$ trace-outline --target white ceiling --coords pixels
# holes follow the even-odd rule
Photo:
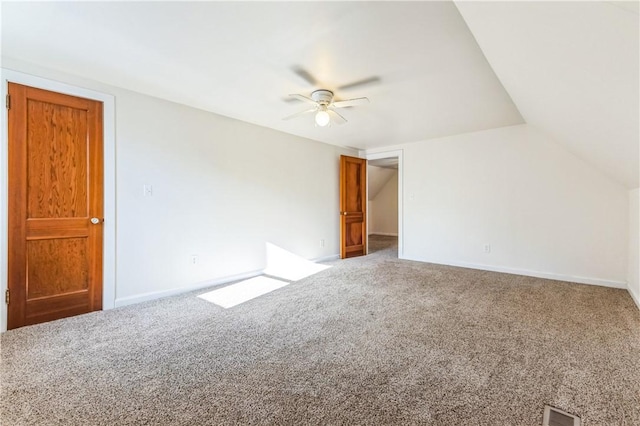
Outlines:
[[[2,46],[4,55],[193,106],[249,122],[324,142],[363,149],[522,123],[522,118],[491,69],[453,3],[448,2],[250,2],[178,2],[102,3],[86,2],[2,3]],[[315,89],[291,70],[298,65],[312,73],[328,89],[377,75],[381,83],[337,92],[339,98],[369,97],[371,104],[342,111],[349,124],[328,128],[314,128],[312,115],[289,121],[281,118],[307,108],[303,103],[283,101],[290,93],[308,94]]]
[[[559,142],[629,186],[638,186],[638,19],[636,3],[572,2],[567,3],[493,2],[185,2],[4,2],[2,6],[2,55],[178,102],[274,129],[328,143],[365,149],[524,123],[524,119],[552,135]],[[371,104],[343,110],[349,124],[316,129],[310,115],[289,122],[280,119],[306,107],[301,103],[283,101],[289,93],[309,94],[315,88],[291,70],[297,65],[311,72],[327,90],[377,75],[381,82],[335,93],[340,99],[368,96]]]

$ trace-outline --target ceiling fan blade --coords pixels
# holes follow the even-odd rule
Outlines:
[[[304,115],[309,113],[314,112],[318,109],[316,108],[313,108],[309,109],[295,113],[291,115],[284,117],[283,120],[288,120]]]
[[[300,94],[290,94],[289,96],[298,100],[305,102],[311,103],[315,105],[317,105],[316,101],[308,97],[304,96]]]
[[[307,71],[301,67],[299,66],[295,66],[293,67],[292,68],[293,72],[295,73],[303,79],[313,86],[317,85],[317,80]]]
[[[367,78],[343,85],[337,88],[337,90],[344,90],[351,89],[355,87],[366,85],[374,83],[377,83],[381,81],[380,77],[376,76],[372,76],[372,77]]]
[[[327,111],[329,112],[331,116],[334,120],[334,122],[341,125],[347,123],[347,120],[340,114],[334,110],[330,108]]]
[[[357,98],[333,102],[332,105],[335,108],[341,108],[367,104],[369,103],[369,99],[365,97],[361,97],[363,98]]]

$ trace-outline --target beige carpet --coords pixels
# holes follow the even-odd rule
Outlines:
[[[1,425],[224,425],[228,424],[321,425],[541,425],[544,403],[581,415],[584,425],[640,425],[640,314],[626,291],[518,276],[397,260],[393,239],[378,237],[370,245],[378,251],[366,257],[332,262],[332,268],[227,310],[197,298],[195,293],[15,330],[1,335]]]

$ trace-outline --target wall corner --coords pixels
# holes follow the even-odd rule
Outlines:
[[[640,310],[640,188],[629,190],[629,234],[628,257],[628,267],[627,282],[628,290]]]

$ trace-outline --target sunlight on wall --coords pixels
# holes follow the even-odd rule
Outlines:
[[[267,265],[264,274],[292,281],[296,281],[329,268],[331,266],[318,264],[296,255],[270,243],[266,243]]]
[[[199,295],[199,298],[215,304],[224,308],[229,308],[253,299],[290,284],[291,281],[296,281],[331,267],[312,262],[276,246],[270,243],[266,243],[267,263],[264,274],[284,279],[285,281],[264,276],[259,276]]]

